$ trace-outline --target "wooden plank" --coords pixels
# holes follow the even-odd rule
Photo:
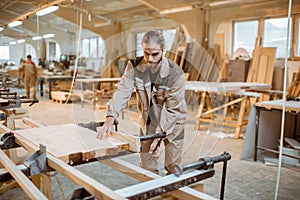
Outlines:
[[[19,185],[24,191],[31,199],[41,200],[43,199],[47,200],[47,199],[33,184],[17,167],[6,155],[1,149],[0,151],[0,160],[1,162],[14,178],[18,183]]]
[[[292,147],[298,150],[300,150],[300,143],[294,139],[285,137],[284,139],[285,141],[286,142]]]
[[[199,176],[203,177],[210,177],[214,175],[214,171],[215,170],[211,169],[207,171],[205,170],[196,170],[186,173],[181,174],[183,175],[177,176],[173,174],[172,174],[145,182],[123,188],[115,191],[116,193],[121,195],[121,196],[129,198],[141,194],[148,192],[146,191],[155,190],[165,187],[167,185],[177,184],[181,181]]]
[[[183,68],[186,57],[187,47],[187,43],[184,43],[183,46],[179,46],[176,51],[175,57],[174,58],[174,62],[178,64],[178,67],[179,65],[182,69]]]
[[[120,200],[125,199],[127,199],[117,194],[113,191],[95,180],[84,174],[60,160],[50,155],[47,155],[47,162],[50,167],[61,173],[76,184],[84,187],[98,199],[104,199],[102,200],[111,199],[116,199]]]
[[[162,177],[161,176],[137,166],[120,159],[121,158],[114,158],[112,159],[102,160],[101,163],[105,164],[115,169],[132,177],[140,181],[146,181],[158,178]],[[170,195],[176,198],[181,199],[197,200],[201,199],[212,200],[216,200],[216,199],[208,195],[188,187],[183,187],[181,188],[165,194],[160,196],[166,197],[164,196]]]
[[[128,134],[126,134],[119,132],[112,131],[111,134],[111,138],[117,139],[117,140],[125,142],[128,144],[129,144],[129,146],[128,150],[134,152],[139,152],[141,151],[140,146],[141,148],[140,140],[139,136],[132,135]]]
[[[16,181],[12,181],[6,184],[1,186],[0,190],[0,194],[2,194],[14,188],[19,187],[18,183]]]
[[[219,110],[223,108],[227,108],[229,106],[237,103],[242,101],[246,99],[248,97],[242,97],[237,99],[236,99],[230,102],[228,102],[220,106],[216,107],[212,109],[210,109],[201,115],[206,115]]]
[[[47,147],[47,152],[52,155],[65,161],[66,162],[70,162],[70,154],[74,158],[75,154],[76,155],[83,160],[89,159],[91,158],[104,156],[118,154],[119,148],[111,143],[109,140],[100,140],[96,139],[97,133],[88,129],[78,126],[74,124],[63,124],[65,125],[49,126],[29,129],[19,130],[15,131],[15,137],[24,142],[26,146],[30,146],[37,150],[39,149],[39,145],[42,144]]]
[[[83,187],[93,194],[97,199],[101,199],[105,200],[110,199],[121,199],[119,200],[126,199],[121,196],[117,194],[113,191],[95,180],[79,171],[61,160],[49,154],[47,154],[47,165],[53,169],[60,173],[72,181],[76,184]],[[17,138],[16,136],[16,141],[20,146],[25,147],[28,151],[32,152],[36,151],[35,147],[29,145],[21,139]],[[15,134],[16,134],[15,131],[11,131]]]
[[[23,118],[22,121],[26,124],[34,128],[40,127],[44,127],[45,125],[41,123],[30,118]]]

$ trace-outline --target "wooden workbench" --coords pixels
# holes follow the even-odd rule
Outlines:
[[[185,86],[185,90],[192,91],[200,93],[201,98],[199,107],[198,112],[197,129],[200,129],[200,122],[207,122],[213,124],[222,124],[222,125],[235,127],[235,138],[239,138],[241,132],[242,126],[248,124],[244,119],[247,103],[250,97],[254,98],[253,102],[257,102],[256,101],[260,95],[256,93],[247,91],[265,91],[270,89],[272,87],[268,84],[260,83],[236,82],[214,82],[192,81],[187,81]],[[236,121],[233,116],[230,120],[226,117],[227,111],[227,107],[232,106],[240,102],[240,108],[237,120]],[[226,98],[224,102],[217,101],[218,106],[213,108],[212,102],[210,94],[220,94],[225,96]],[[223,109],[223,116],[221,120],[215,120],[213,114]],[[229,98],[232,94],[238,95],[241,97],[234,100]],[[205,104],[208,110],[204,113]]]
[[[46,146],[47,152],[55,157],[60,159],[67,163],[72,162],[80,161],[84,161],[88,159],[117,154],[120,150],[120,146],[122,148],[127,145],[127,143],[113,138],[112,137],[105,139],[96,139],[96,132],[90,130],[74,124],[62,124],[64,125],[46,126],[35,128],[20,130],[15,131],[15,136],[18,140],[22,141],[25,146],[38,151],[40,144]]]
[[[258,102],[252,106],[250,115],[249,119],[249,123],[246,132],[246,136],[241,157],[241,159],[249,159],[257,160],[258,156],[263,153],[270,152],[278,152],[278,141],[280,137],[281,131],[281,121],[282,117],[283,103],[285,103],[285,113],[286,111],[285,122],[284,137],[295,138],[299,139],[300,135],[299,128],[299,122],[300,102],[296,101],[285,101],[281,100],[277,100]]]

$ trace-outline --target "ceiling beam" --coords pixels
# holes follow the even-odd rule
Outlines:
[[[94,27],[94,24],[98,24],[105,23],[105,21],[103,20],[101,20],[93,16],[91,16],[91,21],[89,21],[88,16],[87,14],[83,13],[82,16],[82,28],[85,29],[89,30],[102,36],[103,39],[107,38],[111,36],[113,32],[113,28],[114,24],[108,25],[101,27]],[[65,7],[67,8],[61,8],[57,11],[54,13],[58,16],[62,18],[75,24],[79,25],[79,17],[80,11],[69,8]]]

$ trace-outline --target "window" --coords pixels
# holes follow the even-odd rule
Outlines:
[[[27,44],[26,42],[25,47],[25,54],[26,56],[30,54],[31,55],[33,60],[37,59],[36,58],[36,52],[34,47],[30,44]]]
[[[82,47],[81,45],[82,49],[82,57],[89,57],[89,39],[83,39],[82,42]]]
[[[258,22],[256,19],[255,21],[235,22],[234,23],[234,27],[233,52],[235,52],[238,48],[242,48],[246,50],[247,51],[249,55],[251,55],[253,50],[254,50],[255,44],[256,39],[258,31]]]
[[[105,65],[105,61],[106,49],[104,40],[100,37],[98,37],[98,56],[100,59],[100,66],[104,66]]]
[[[136,38],[136,56],[143,56],[142,44],[141,43],[142,38],[146,32],[139,32],[141,33],[137,33]]]
[[[0,46],[0,60],[10,60],[9,47],[10,46]]]
[[[268,19],[264,20],[264,27],[263,46],[266,47],[277,47],[276,52],[276,56],[277,58],[281,58],[285,57],[286,53],[287,32],[288,20],[287,18],[286,18],[277,18],[273,19]],[[290,49],[290,43],[289,45],[288,49],[289,47]]]
[[[97,38],[91,38],[90,41],[90,53],[89,57],[94,58],[98,57],[97,56]]]

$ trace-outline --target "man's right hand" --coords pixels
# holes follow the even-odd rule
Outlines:
[[[107,117],[105,123],[104,122],[103,126],[101,126],[99,131],[97,135],[98,140],[99,139],[106,138],[110,136],[110,132],[113,130],[113,126],[115,119],[112,117]]]

